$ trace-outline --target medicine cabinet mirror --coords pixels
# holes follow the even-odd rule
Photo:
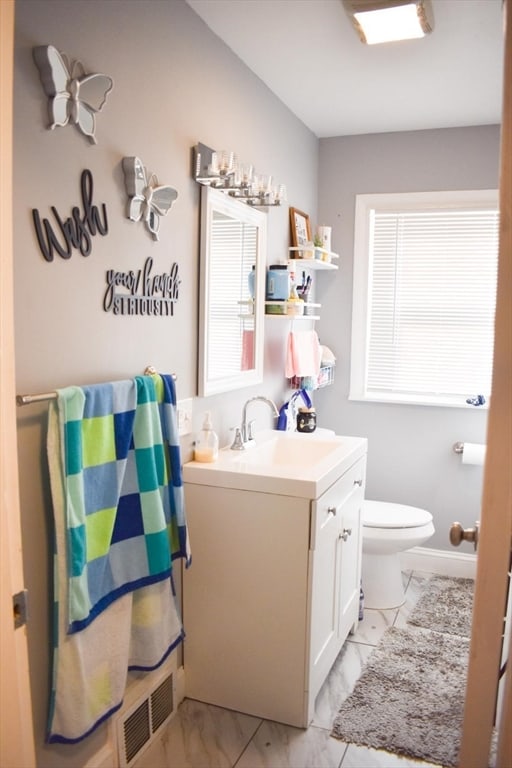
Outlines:
[[[199,316],[199,396],[206,396],[260,383],[263,379],[264,290],[266,257],[266,214],[210,187],[201,187],[200,309]]]

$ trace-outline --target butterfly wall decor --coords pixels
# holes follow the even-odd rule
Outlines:
[[[33,58],[39,70],[41,81],[45,92],[49,99],[50,129],[72,123],[93,143],[97,143],[95,136],[95,113],[101,111],[114,84],[112,78],[103,74],[86,74],[83,66],[79,60],[73,61],[50,44],[33,48]]]
[[[160,222],[159,217],[167,214],[178,195],[177,191],[170,186],[158,184],[158,179],[154,173],[148,174],[141,160],[137,157],[124,157],[122,163],[125,180],[125,186],[129,199],[127,207],[127,217],[134,222],[143,219],[147,228],[154,240],[159,240],[158,231]]]

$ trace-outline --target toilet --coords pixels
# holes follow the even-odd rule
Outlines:
[[[363,553],[362,560],[362,586],[364,594],[364,604],[365,608],[384,609],[399,607],[405,602],[405,595],[403,586],[399,553],[422,544],[428,540],[435,532],[431,514],[427,510],[405,505],[378,501],[364,500],[362,508]]]

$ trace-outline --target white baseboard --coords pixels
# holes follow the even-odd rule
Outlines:
[[[476,554],[470,553],[454,552],[432,549],[424,547],[416,547],[399,554],[402,570],[416,570],[434,573],[441,575],[465,578],[476,578],[476,562],[477,558]]]

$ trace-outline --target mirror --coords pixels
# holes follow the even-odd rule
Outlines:
[[[266,214],[219,191],[206,186],[201,188],[200,310],[199,321],[199,396],[206,396],[260,383],[263,379],[263,350],[264,288],[266,257]]]

